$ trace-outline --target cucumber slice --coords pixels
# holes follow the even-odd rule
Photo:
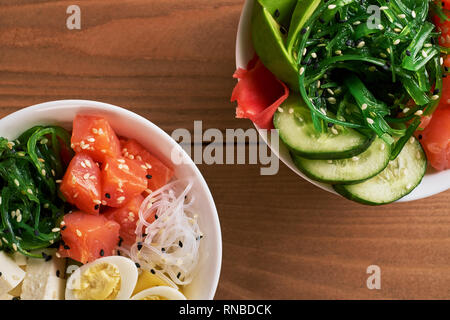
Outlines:
[[[311,111],[305,104],[300,96],[292,93],[281,106],[274,116],[274,127],[279,130],[279,135],[282,141],[290,148],[293,153],[305,158],[310,159],[330,160],[351,158],[365,151],[370,146],[374,139],[365,136],[350,128],[336,127],[328,128],[326,133],[318,132],[314,127],[311,116]]]
[[[426,156],[419,142],[413,137],[405,146],[399,155],[395,160],[390,162],[386,169],[376,176],[359,184],[347,185],[335,185],[334,188],[338,193],[351,200],[365,204],[372,205],[379,205],[391,203],[407,195],[418,186],[426,172],[427,164]]]
[[[292,157],[297,167],[309,177],[315,180],[322,182],[334,184],[351,184],[363,181],[373,177],[385,169],[389,163],[391,151],[391,147],[378,137],[368,149],[359,155],[351,158],[338,160],[310,160],[294,155]]]

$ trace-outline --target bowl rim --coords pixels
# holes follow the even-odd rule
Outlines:
[[[254,52],[249,33],[250,28],[251,14],[254,4],[258,0],[245,0],[241,13],[237,32],[235,48],[235,58],[236,68],[245,68],[247,64]],[[410,193],[395,202],[409,202],[429,197],[446,191],[450,189],[450,169],[438,172],[429,169],[419,185]],[[259,134],[275,155],[292,171],[310,183],[324,190],[341,197],[343,197],[335,191],[330,184],[318,182],[309,178],[295,166],[287,151],[287,147],[281,142],[278,151],[272,148],[266,132],[262,131],[260,127],[253,123]],[[444,177],[441,180],[438,176]],[[428,176],[429,181],[425,181]],[[283,155],[282,153],[289,155],[287,156]]]
[[[43,109],[49,110],[54,109],[59,109],[63,107],[71,106],[83,108],[88,108],[96,110],[102,110],[119,114],[124,117],[131,118],[154,131],[161,137],[165,138],[172,146],[177,148],[188,160],[187,165],[193,170],[196,177],[200,183],[200,188],[204,191],[208,201],[212,209],[211,215],[214,222],[213,226],[215,241],[215,248],[217,255],[216,264],[217,266],[214,271],[214,275],[212,279],[209,292],[204,296],[208,296],[207,300],[213,300],[217,290],[219,282],[222,266],[223,245],[222,240],[222,235],[219,217],[213,196],[206,181],[197,166],[184,150],[176,142],[171,136],[151,121],[136,113],[127,109],[111,104],[92,100],[74,99],[69,99],[65,100],[58,100],[45,102],[32,105],[16,111],[0,119],[0,125],[5,122],[20,121],[21,116]]]

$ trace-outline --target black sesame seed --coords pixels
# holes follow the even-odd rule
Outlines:
[[[277,8],[274,13],[274,17],[277,18],[280,16],[280,12]]]
[[[411,56],[411,52],[408,50],[406,50],[405,53],[407,56]]]
[[[106,193],[105,196],[108,200],[109,199],[111,198],[111,195],[108,193]]]
[[[143,245],[141,242],[138,242],[137,245],[137,249],[140,250],[142,249]]]
[[[121,253],[119,249],[117,252],[118,257],[119,256],[121,256]]]
[[[139,268],[141,267],[139,263],[135,263],[136,267]]]
[[[153,274],[157,274],[156,273],[154,269],[152,269],[149,271]]]
[[[42,252],[42,256],[45,260],[47,262],[51,260],[52,258],[52,256],[50,255],[48,255],[44,252]]]
[[[18,296],[14,297],[13,296],[12,300],[20,300],[22,299]]]
[[[302,28],[300,32],[302,35],[306,34],[307,30],[306,28]]]
[[[119,237],[118,247],[119,245],[120,247],[123,241],[123,238]]]
[[[182,248],[183,246],[183,244],[180,240],[179,242],[179,247]]]
[[[422,141],[423,137],[420,133],[418,137],[420,141],[421,139]]]
[[[148,175],[150,174],[146,175],[147,180],[148,179],[152,179],[152,175]]]
[[[102,248],[100,251],[100,256],[104,256],[104,251]]]
[[[100,207],[99,204],[96,204],[94,207],[95,210],[99,210]]]
[[[60,275],[60,271],[58,269],[56,272],[56,277],[60,278],[59,277]]]
[[[180,271],[177,275],[178,280],[179,279],[181,275]]]
[[[63,231],[68,227],[66,226],[64,226],[60,229]]]
[[[285,27],[281,26],[280,27],[280,31],[283,35],[287,34],[287,31]]]
[[[147,235],[146,233],[143,233],[142,236],[143,237],[145,238]]]
[[[63,248],[66,250],[70,250],[70,247],[68,245],[64,245]]]
[[[330,122],[328,123],[328,127],[330,127],[330,128],[334,126],[334,124]]]
[[[433,93],[435,95],[439,94],[440,92],[440,90],[439,89],[435,89]]]
[[[159,218],[158,215],[155,214],[155,220],[157,220]]]
[[[0,278],[2,276],[2,272],[0,272]]]
[[[164,252],[166,251],[165,248],[162,248],[161,251]]]

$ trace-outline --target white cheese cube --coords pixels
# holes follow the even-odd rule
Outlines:
[[[5,253],[6,252],[1,251],[0,254],[0,296],[6,294],[18,285],[23,280],[25,276],[25,272],[18,266],[10,256]]]

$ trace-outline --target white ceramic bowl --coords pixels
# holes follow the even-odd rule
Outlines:
[[[236,64],[237,68],[246,68],[247,64],[253,57],[255,52],[252,45],[251,36],[251,17],[254,4],[256,0],[246,0],[240,19],[236,44]],[[420,185],[408,195],[398,201],[400,202],[416,200],[428,197],[450,189],[450,170],[438,172],[430,168],[426,174]],[[279,152],[273,149],[271,150],[276,153],[279,158],[283,162],[293,171],[304,179],[321,188],[332,193],[337,194],[332,187],[328,184],[321,183],[313,180],[304,175],[294,164],[285,145],[280,142]],[[268,141],[266,134],[256,126],[261,136],[270,147],[270,141]]]
[[[222,248],[221,231],[217,212],[214,201],[207,185],[199,170],[182,148],[167,134],[150,121],[128,110],[108,104],[98,102],[82,100],[62,100],[35,105],[16,112],[0,120],[0,136],[10,139],[14,139],[27,129],[35,125],[59,125],[71,129],[72,121],[77,113],[102,115],[108,120],[118,135],[135,139],[158,157],[167,163],[171,163],[171,153],[174,147],[180,152],[183,161],[181,165],[173,166],[176,178],[190,177],[194,178],[194,186],[192,191],[196,198],[198,204],[202,204],[198,209],[200,227],[205,236],[202,240],[201,251],[202,262],[199,267],[198,273],[193,282],[184,288],[184,292],[188,299],[205,300],[213,299],[218,283],[221,268]]]

